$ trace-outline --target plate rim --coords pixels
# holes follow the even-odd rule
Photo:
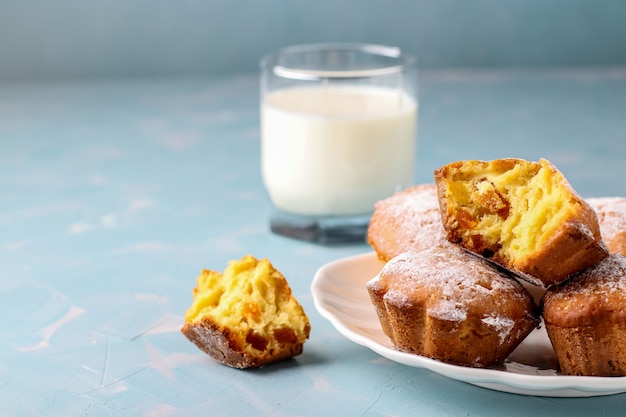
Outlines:
[[[509,372],[505,370],[466,367],[449,364],[433,359],[393,349],[357,332],[345,324],[342,320],[326,307],[325,291],[321,288],[325,279],[334,268],[346,266],[352,266],[365,261],[372,262],[379,259],[375,252],[371,251],[334,260],[323,265],[316,271],[311,284],[311,291],[314,304],[317,311],[334,326],[336,330],[353,343],[363,346],[388,359],[407,366],[426,369],[446,377],[497,391],[508,392],[527,395],[561,397],[578,397],[610,395],[626,392],[626,377],[569,376],[565,375],[533,375]],[[373,277],[363,277],[363,284]],[[381,268],[385,264],[380,260]]]

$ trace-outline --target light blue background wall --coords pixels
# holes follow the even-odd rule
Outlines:
[[[548,66],[607,66],[626,65],[626,1],[619,0],[288,0],[0,0],[0,80],[28,80],[46,78],[156,76],[177,76],[256,71],[258,58],[266,51],[289,44],[335,41],[356,41],[398,45],[418,55],[421,67]]]

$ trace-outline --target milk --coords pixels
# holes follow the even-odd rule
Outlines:
[[[299,87],[279,90],[266,95],[261,106],[261,159],[263,180],[274,205],[281,210],[299,215],[324,216],[366,214],[372,212],[374,203],[411,184],[414,173],[416,117],[417,103],[406,94],[385,88],[361,86],[339,87],[323,86]]]

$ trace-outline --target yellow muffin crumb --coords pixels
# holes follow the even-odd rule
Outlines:
[[[286,279],[267,259],[259,260],[249,254],[238,260],[230,261],[224,272],[203,270],[197,278],[197,284],[193,291],[193,303],[185,314],[185,323],[182,332],[201,349],[219,361],[231,366],[242,368],[257,366],[296,355],[302,352],[302,347],[310,332],[310,323],[302,307],[293,295]]]
[[[597,217],[593,211],[571,187],[561,172],[545,159],[534,162],[508,158],[490,161],[461,161],[450,164],[435,171],[443,222],[449,240],[500,263],[504,266],[534,276],[544,285],[550,285],[562,281],[570,275],[595,264],[608,255],[600,236]]]

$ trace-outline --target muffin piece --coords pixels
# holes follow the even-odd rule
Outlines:
[[[613,254],[597,265],[584,271],[561,285],[548,289],[543,300],[543,313],[546,329],[556,354],[561,373],[567,375],[606,376],[626,376],[626,257],[620,254]]]
[[[292,295],[291,289],[283,275],[273,267],[267,259],[258,260],[249,254],[238,261],[230,261],[223,274],[215,271],[203,270],[197,278],[197,285],[193,291],[193,303],[185,314],[185,323],[181,330],[183,334],[199,348],[216,360],[226,365],[236,368],[250,368],[299,355],[303,350],[303,345],[310,333],[310,323],[302,307]]]
[[[547,160],[532,162],[510,158],[490,161],[458,161],[437,169],[435,174],[442,219],[448,240],[464,247],[520,274],[534,284],[548,286],[562,282],[572,275],[597,263],[608,256],[608,250],[602,241],[596,213],[571,187],[563,175]]]
[[[626,198],[620,197],[603,197],[599,198],[589,198],[587,201],[597,214],[601,233],[603,240],[607,246],[610,253],[618,253],[626,256]]]
[[[446,239],[440,216],[436,184],[423,184],[411,187],[392,196],[376,203],[368,229],[367,240],[382,261],[387,261],[400,254],[407,251],[420,251],[435,246],[444,246],[451,245]]]
[[[365,285],[378,315],[382,329],[397,349],[453,364],[472,367],[493,367],[499,365],[539,323],[532,297],[522,285],[507,273],[481,258],[453,245],[447,248],[433,248],[420,252],[408,252],[391,259],[378,275]]]

